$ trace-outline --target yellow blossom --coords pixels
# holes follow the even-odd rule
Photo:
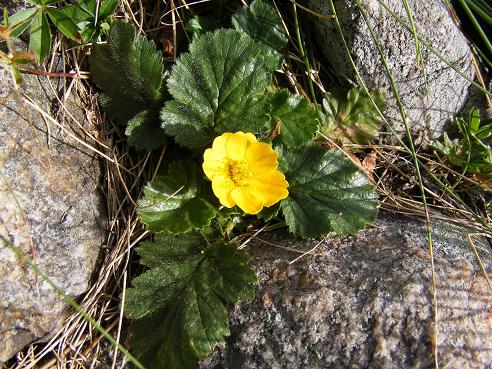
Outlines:
[[[257,141],[255,136],[250,133],[238,132],[234,133],[225,133],[215,139],[211,148],[207,149],[204,154],[203,169],[206,175],[212,182],[212,189],[222,205],[231,208],[237,205],[247,214],[257,214],[265,207],[269,207],[288,196],[288,184],[283,173],[277,170],[278,164],[277,160],[278,154],[272,149],[271,145]]]

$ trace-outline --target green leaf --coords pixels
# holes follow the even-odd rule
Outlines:
[[[103,0],[101,4],[99,11],[99,18],[100,20],[104,20],[111,16],[115,11],[118,6],[119,2],[119,0]]]
[[[156,234],[154,241],[149,241],[141,242],[136,249],[137,253],[140,257],[140,263],[146,267],[153,268],[161,266],[168,268],[172,265],[184,263],[201,255],[201,252],[207,247],[205,238],[198,232],[193,231],[177,235],[160,233]]]
[[[454,156],[459,149],[459,146],[457,142],[452,141],[449,137],[446,132],[444,132],[443,137],[443,141],[442,143],[437,140],[434,140],[429,143],[429,146],[440,153],[445,156],[450,157]]]
[[[81,24],[82,23],[87,24],[91,24],[91,21],[93,21],[95,16],[90,12],[89,12],[83,7],[78,4],[73,5],[68,5],[58,10],[63,13],[77,24]],[[96,0],[89,0],[95,4],[96,6]]]
[[[266,223],[267,222],[271,220],[277,216],[280,210],[280,203],[277,203],[270,207],[265,208],[260,212],[262,213],[258,214],[259,219],[263,219]]]
[[[161,311],[147,318],[133,322],[131,329],[132,334],[130,343],[132,348],[132,352],[136,353],[140,362],[144,363],[147,368],[158,369],[196,369],[197,358],[191,349],[182,327],[184,326],[183,314],[180,314],[180,307],[176,304],[169,309]]]
[[[37,7],[32,7],[34,8],[29,8],[18,12],[8,17],[9,23],[10,26],[11,24],[10,37],[18,37],[28,28],[36,14],[39,11]]]
[[[282,59],[280,54],[263,44],[254,42],[250,37],[234,30],[221,29],[212,33],[207,33],[195,39],[190,46],[190,52],[181,55],[172,69],[168,82],[168,89],[174,99],[166,104],[161,113],[162,126],[168,134],[175,137],[176,142],[187,147],[194,148],[207,145],[213,137],[224,132],[244,131],[255,132],[269,122],[269,117],[265,114],[268,102],[265,96],[265,90],[272,76],[272,71],[278,67]]]
[[[129,24],[122,22],[114,22],[110,30],[107,44],[94,44],[92,50],[90,60],[90,71],[94,82],[103,92],[99,101],[110,118],[115,120],[124,125],[138,113],[145,110],[157,110],[160,104],[161,96],[161,89],[164,67],[161,53],[157,51],[154,43],[140,36],[135,37],[134,28]]]
[[[374,221],[377,215],[378,197],[364,173],[359,169],[339,151],[327,150],[320,146],[312,145],[305,148],[285,151],[284,156],[286,168],[284,172],[289,183],[289,196],[280,204],[290,231],[297,236],[306,237],[317,237],[332,231],[341,234],[353,234]]]
[[[53,23],[65,36],[77,42],[81,42],[81,36],[79,30],[77,26],[72,19],[62,12],[58,10],[51,8],[46,8],[46,12]]]
[[[470,112],[469,115],[469,126],[470,132],[476,134],[480,127],[480,112],[477,107],[473,107]]]
[[[304,145],[313,139],[318,129],[318,115],[315,109],[309,105],[308,101],[303,97],[290,94],[288,90],[284,89],[275,93],[271,99],[271,109],[270,114],[274,121],[275,125],[279,125],[280,133],[275,142],[279,142],[289,147],[296,147]]]
[[[11,65],[11,72],[15,82],[18,87],[23,81],[22,75],[16,65]]]
[[[82,10],[87,14],[91,16],[91,19],[94,19],[96,17],[96,13],[98,6],[98,0],[77,0],[75,6]]]
[[[485,139],[491,136],[492,134],[492,124],[486,124],[488,125],[481,126],[478,130],[476,134],[476,136],[480,139]]]
[[[29,48],[35,55],[37,60],[41,62],[50,54],[51,48],[51,33],[48,21],[45,13],[38,11],[35,16],[31,28],[30,37]]]
[[[194,163],[187,161],[179,161],[171,164],[167,175],[157,177],[144,188],[145,196],[139,202],[138,212],[143,223],[153,232],[160,232],[181,233],[193,229],[198,229],[210,225],[211,220],[215,215],[215,208],[204,197],[207,188],[201,176],[202,171]]]
[[[325,114],[325,118],[322,122],[321,129],[325,135],[341,141],[366,144],[371,139],[377,135],[381,121],[381,117],[373,105],[370,98],[362,88],[353,88],[346,93],[341,90],[335,90],[332,94],[327,93],[322,103]],[[371,98],[374,100],[380,111],[383,111],[385,106],[385,98],[383,94],[378,92],[370,92]]]
[[[215,31],[219,27],[219,23],[217,18],[213,17],[203,16],[196,15],[187,22],[185,28],[193,34],[193,39],[202,34],[208,32]]]
[[[155,149],[162,145],[166,140],[166,136],[160,125],[159,114],[156,112],[146,110],[139,113],[129,121],[125,133],[128,137],[128,145],[134,147],[138,150],[150,150]]]
[[[102,30],[99,26],[97,27],[90,23],[87,23],[83,25],[81,36],[82,34],[82,42],[84,43],[88,43],[97,39],[100,34]]]
[[[19,52],[15,52],[12,58],[13,63],[17,65],[24,65],[29,64],[34,62],[35,58],[34,54],[31,52],[25,52],[21,51]]]
[[[240,9],[232,16],[232,23],[236,29],[245,33],[255,40],[262,42],[274,49],[279,50],[283,49],[287,44],[288,38],[283,27],[281,20],[276,10],[270,5],[260,0],[254,0],[249,7]]]
[[[209,352],[229,334],[226,305],[243,300],[250,301],[255,295],[254,284],[256,280],[255,273],[247,265],[250,259],[246,253],[227,243],[219,242],[210,245],[197,232],[190,232],[177,236],[158,234],[155,241],[142,243],[136,251],[142,256],[142,262],[153,269],[134,279],[132,288],[128,289],[125,304],[125,312],[128,317],[140,319],[132,325],[132,347],[143,364],[150,368],[159,369],[195,369],[197,359],[207,356]]]

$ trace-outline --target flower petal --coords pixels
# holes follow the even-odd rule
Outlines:
[[[233,134],[234,133],[225,133],[215,138],[212,145],[212,150],[218,154],[216,155],[222,155],[223,158],[227,155],[226,148],[226,143],[228,140]]]
[[[264,206],[269,207],[288,196],[288,183],[285,179],[285,175],[278,171],[268,173],[264,173],[261,177],[256,177],[250,181],[250,194],[262,202]]]
[[[233,160],[240,161],[244,161],[246,153],[248,149],[252,144],[256,142],[255,136],[250,133],[237,132],[227,137],[226,144],[225,142],[226,155]]]
[[[230,208],[234,207],[236,204],[231,196],[231,192],[236,188],[235,184],[225,175],[217,175],[213,178],[212,185],[212,189],[215,195],[223,206]]]
[[[273,171],[277,169],[278,165],[277,159],[278,153],[273,150],[271,146],[265,143],[261,142],[255,142],[249,146],[246,154],[245,159],[249,166],[251,170],[259,173],[263,173],[266,171]]]
[[[223,175],[226,170],[226,166],[227,162],[224,157],[218,150],[211,149],[207,149],[204,153],[204,161],[202,167],[207,177],[212,180],[214,176],[219,175]]]
[[[231,191],[231,197],[236,203],[245,213],[254,215],[259,213],[263,209],[263,204],[261,201],[251,194],[248,187],[238,187]]]

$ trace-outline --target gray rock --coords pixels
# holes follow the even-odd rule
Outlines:
[[[394,215],[380,219],[375,226],[353,237],[342,239],[328,236],[314,252],[320,256],[309,256],[289,265],[296,254],[288,254],[270,245],[274,243],[284,246],[296,247],[300,242],[277,234],[259,236],[269,244],[255,239],[249,247],[260,279],[256,300],[251,303],[238,305],[230,316],[231,334],[225,346],[216,350],[211,358],[201,363],[201,369],[215,369],[382,368],[433,368],[432,334],[434,325],[430,259],[428,255],[425,223],[419,220]],[[438,355],[441,368],[490,368],[492,361],[492,294],[466,241],[467,229],[452,226],[443,222],[434,221],[434,249],[438,306]],[[490,274],[492,270],[491,249],[482,239],[474,242]],[[318,243],[314,241],[303,241],[299,248],[306,250]]]
[[[85,129],[95,131],[85,118],[84,111],[75,98],[69,99],[66,104],[68,110],[56,117],[62,128],[40,114],[26,102],[21,103],[19,97],[24,93],[49,114],[57,114],[59,104],[54,95],[59,94],[63,85],[61,79],[32,76],[25,76],[25,83],[18,96],[12,88],[10,73],[2,69],[0,73],[0,93],[2,97],[0,108],[0,363],[8,359],[27,344],[48,338],[51,332],[63,321],[65,305],[55,291],[39,276],[17,258],[9,245],[13,245],[26,253],[53,282],[71,296],[77,296],[86,291],[104,235],[104,220],[98,188],[100,181],[100,162],[94,153],[76,141],[74,137],[90,141],[75,121],[81,124]]]
[[[422,138],[435,138],[442,134],[443,125],[460,111],[467,97],[467,91],[470,83],[421,45],[424,70],[417,68],[416,49],[414,38],[411,32],[404,29],[380,4],[378,0],[361,0],[363,6],[386,57],[404,106],[411,131]],[[356,65],[369,89],[378,89],[386,94],[389,103],[386,113],[394,129],[403,135],[404,128],[399,111],[391,90],[389,81],[367,26],[352,0],[334,0],[335,5],[343,31]],[[441,1],[414,0],[409,1],[417,31],[429,44],[472,79],[474,75],[471,62],[471,53],[466,40],[455,25]],[[335,72],[356,82],[356,77],[336,30],[334,21],[310,16],[315,28],[315,38],[318,42],[327,62],[331,64]],[[402,0],[390,0],[385,2],[404,20],[408,20]],[[323,14],[330,14],[327,1],[308,0],[308,4],[311,9]]]

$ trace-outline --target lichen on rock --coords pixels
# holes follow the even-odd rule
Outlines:
[[[41,114],[38,109],[50,115],[54,114],[54,106],[62,106],[57,98],[63,87],[62,81],[39,76],[24,76],[24,82],[18,94],[13,88],[8,70],[2,69],[0,73],[0,92],[3,99],[0,109],[0,330],[0,363],[7,360],[18,351],[31,342],[46,339],[63,320],[65,305],[59,295],[35,272],[17,258],[10,246],[14,246],[27,254],[40,270],[47,274],[51,281],[69,295],[75,297],[86,291],[104,235],[105,223],[101,199],[98,193],[101,172],[100,163],[96,154],[76,140],[92,142],[84,130],[91,130],[80,102],[73,94],[64,102],[66,110],[60,109],[64,117],[57,120],[58,124]]]

